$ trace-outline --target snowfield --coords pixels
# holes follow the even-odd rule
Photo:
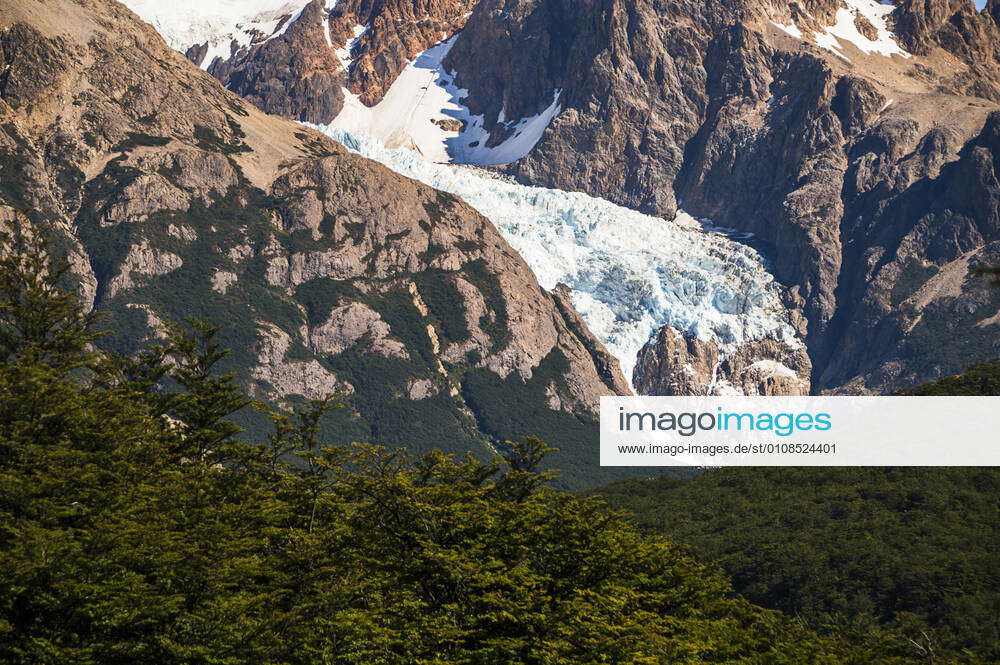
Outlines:
[[[887,18],[896,7],[892,2],[878,2],[874,0],[843,0],[847,7],[838,8],[835,24],[826,28],[823,33],[813,32],[812,37],[817,45],[830,51],[842,59],[849,61],[848,57],[844,54],[841,40],[852,44],[865,54],[877,54],[889,57],[896,55],[906,58],[912,57],[898,43],[888,27]],[[876,39],[871,39],[860,32],[854,22],[859,17],[867,20],[877,31]],[[805,36],[796,24],[783,25],[772,21],[772,24],[796,39],[803,40]]]
[[[714,340],[727,350],[741,342],[771,336],[797,346],[801,345],[788,321],[788,312],[782,303],[781,290],[757,251],[681,212],[674,221],[648,216],[588,195],[514,184],[478,168],[430,163],[412,150],[387,148],[374,138],[353,135],[335,126],[317,128],[362,156],[378,161],[396,172],[462,198],[490,220],[530,266],[546,290],[564,282],[572,289],[574,305],[596,335],[620,361],[626,377],[631,379],[638,351],[665,324],[705,340]]]
[[[157,30],[171,48],[184,52],[193,45],[208,43],[208,52],[201,65],[206,69],[216,57],[228,58],[231,54],[231,43],[236,42],[238,46],[247,46],[258,32],[270,39],[281,34],[285,28],[296,19],[310,0],[120,0],[128,7]],[[337,0],[328,0],[328,8]],[[281,23],[289,15],[291,20]]]
[[[453,37],[417,55],[395,80],[382,100],[373,107],[366,107],[356,95],[344,88],[345,108],[329,126],[351,134],[373,137],[389,148],[405,148],[416,152],[431,162],[485,165],[509,164],[525,156],[533,149],[550,123],[562,111],[559,102],[560,90],[552,90],[552,104],[536,116],[508,121],[502,110],[498,120],[512,135],[496,146],[486,146],[489,134],[485,129],[483,115],[473,115],[462,102],[469,92],[454,85],[455,73],[446,71],[442,63],[457,38]],[[346,71],[351,65],[350,54],[354,43],[365,28],[359,25],[355,31],[355,38],[336,51]],[[448,129],[449,125],[461,124],[462,130]]]

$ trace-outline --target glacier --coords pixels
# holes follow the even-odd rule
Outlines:
[[[735,234],[681,212],[672,221],[650,216],[583,194],[516,184],[481,166],[511,163],[529,153],[561,109],[561,90],[551,90],[551,105],[536,116],[518,119],[497,118],[510,136],[498,145],[487,147],[483,116],[473,115],[463,103],[469,92],[455,86],[455,75],[441,64],[456,39],[452,37],[417,55],[396,79],[380,103],[369,108],[345,88],[345,109],[327,126],[315,127],[360,155],[379,162],[398,173],[460,197],[490,220],[533,270],[543,288],[552,290],[559,282],[570,286],[573,302],[592,331],[620,361],[625,377],[631,379],[639,350],[665,325],[704,341],[714,341],[724,353],[745,342],[768,337],[802,348],[783,302],[783,287],[775,281],[764,258]],[[273,39],[297,19],[308,0],[175,0],[167,5],[158,0],[122,0],[157,28],[172,47],[182,50],[195,43],[209,43],[205,66],[216,56],[228,57],[233,41],[242,46],[263,35]],[[367,27],[359,24],[346,44],[333,44],[326,24],[325,38],[346,71],[351,67],[352,48]],[[847,0],[855,11],[873,15],[872,0]],[[324,7],[328,13],[339,0],[325,0]],[[449,129],[457,120],[462,130]]]
[[[280,36],[300,15],[310,0],[172,0],[168,3],[161,0],[119,0],[126,6],[154,27],[170,47],[183,53],[193,45],[207,44],[207,53],[200,66],[206,70],[217,57],[228,59],[235,49]],[[338,0],[326,0],[325,8],[329,11]]]
[[[671,220],[646,215],[585,194],[517,184],[493,172],[473,166],[437,164],[406,148],[388,148],[375,138],[352,134],[336,126],[314,126],[355,153],[377,161],[398,173],[460,197],[490,220],[533,270],[542,287],[551,290],[560,282],[570,287],[574,304],[592,331],[620,362],[625,376],[631,380],[638,352],[665,324],[702,340],[716,342],[724,352],[746,342],[771,336],[799,349],[802,343],[793,330],[782,296],[783,287],[774,279],[762,254],[731,237],[727,232],[682,212]]]

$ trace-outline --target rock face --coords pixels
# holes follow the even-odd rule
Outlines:
[[[893,15],[897,33],[904,46],[914,54],[931,55],[937,48],[953,56],[966,65],[967,70],[958,72],[956,77],[941,82],[944,88],[1000,102],[1000,19],[995,2],[983,12],[977,11],[972,3],[959,0],[909,0],[899,4]]]
[[[331,38],[335,45],[344,45],[355,36],[357,26],[365,29],[352,44],[348,73],[349,87],[368,107],[378,103],[398,75],[416,55],[461,30],[478,0],[339,0],[330,14]]]
[[[997,311],[994,295],[969,270],[995,259],[998,192],[995,143],[1000,37],[995,0],[980,14],[969,0],[900,0],[894,10],[856,0],[702,2],[693,0],[482,0],[448,55],[446,66],[459,72],[455,84],[470,91],[465,101],[495,134],[503,130],[500,118],[538,114],[558,89],[562,108],[531,153],[508,168],[522,182],[585,192],[654,214],[671,216],[679,209],[755,235],[768,248],[778,279],[791,286],[809,321],[808,342],[814,391],[888,392],[903,385],[929,380],[998,354],[994,324],[979,324]],[[952,275],[947,290],[929,282],[938,274]]]
[[[205,62],[208,44],[196,44],[187,49],[187,56],[217,78],[227,87],[267,112],[317,124],[330,123],[342,109],[344,101],[342,88],[346,87],[368,106],[377,104],[400,73],[416,55],[460,30],[478,0],[341,0],[335,3],[310,0],[300,12],[285,17],[275,28],[277,36],[255,33],[247,44],[230,49],[230,54]]]
[[[698,340],[666,326],[640,352],[634,379],[635,388],[640,394],[692,396],[703,395],[809,395],[811,364],[804,347],[773,339],[765,339],[744,343],[732,349],[721,350],[715,343]]]
[[[281,403],[337,392],[348,402],[330,440],[366,440],[423,450],[433,447],[486,454],[506,439],[539,433],[566,451],[554,464],[570,470],[595,463],[596,444],[577,435],[582,423],[592,423],[600,395],[623,392],[622,375],[565,300],[541,290],[528,267],[484,218],[455,198],[399,176],[290,121],[263,114],[168,48],[151,28],[114,0],[71,1],[9,0],[0,9],[0,221],[11,222],[13,208],[32,208],[32,219],[54,225],[56,248],[71,260],[88,304],[108,313],[114,334],[106,343],[127,351],[158,335],[159,322],[204,315],[225,326],[224,342],[233,350],[227,365],[260,396]],[[577,487],[589,481],[569,472]]]
[[[286,27],[280,36],[241,49],[228,59],[216,58],[206,69],[229,89],[247,99],[266,112],[298,120],[319,123],[330,122],[343,108],[343,73],[340,63],[326,39],[326,13],[321,0],[312,0]],[[194,59],[199,59],[200,51],[188,53]]]

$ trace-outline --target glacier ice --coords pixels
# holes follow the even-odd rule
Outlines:
[[[201,65],[206,69],[216,57],[229,58],[234,41],[238,46],[247,46],[260,35],[272,38],[278,35],[299,16],[310,0],[172,0],[168,3],[161,0],[120,0],[128,7],[157,30],[170,47],[183,52],[195,44],[208,44],[208,52]]]
[[[415,152],[400,148],[387,148],[375,138],[353,135],[337,127],[316,127],[356,153],[379,162],[399,173],[460,197],[489,219],[526,261],[544,288],[551,289],[563,282],[572,289],[573,302],[592,331],[620,361],[626,377],[631,378],[639,349],[665,324],[703,340],[716,341],[725,351],[743,342],[772,336],[798,348],[801,344],[789,322],[789,314],[782,302],[782,286],[774,280],[763,257],[755,250],[682,212],[673,221],[650,216],[584,194],[520,185],[478,167],[430,163]]]

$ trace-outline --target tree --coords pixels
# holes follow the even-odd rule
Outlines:
[[[319,436],[319,421],[335,403],[322,399],[291,415],[267,409],[274,427],[269,447],[246,444],[226,418],[247,403],[232,378],[214,369],[225,352],[214,343],[215,327],[194,321],[192,330],[174,327],[166,344],[129,359],[92,349],[91,319],[69,293],[59,289],[51,260],[11,259],[2,264],[5,306],[0,308],[0,326],[8,341],[0,372],[0,662],[16,665],[218,664],[271,663],[311,665],[632,664],[772,663],[794,665],[870,662],[845,641],[819,637],[788,618],[733,596],[725,578],[664,538],[643,536],[600,502],[558,492],[546,486],[543,442],[512,443],[506,460],[457,459],[434,451],[415,461],[405,451],[360,444],[344,448],[325,446]]]

